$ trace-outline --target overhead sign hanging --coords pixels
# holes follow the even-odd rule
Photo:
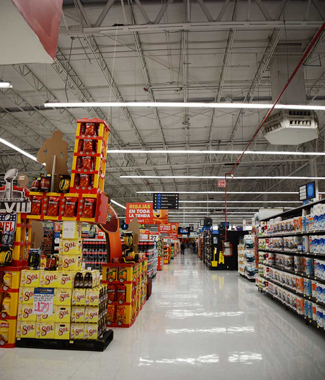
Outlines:
[[[179,194],[175,193],[161,193],[155,193],[153,196],[153,208],[159,210],[179,209]]]
[[[218,187],[221,188],[225,188],[226,186],[226,180],[225,179],[223,180],[218,180]]]
[[[167,224],[168,222],[168,210],[158,210],[154,209],[153,212],[153,224]]]
[[[178,229],[179,223],[170,223],[166,224],[160,224],[158,228],[159,233],[163,233],[166,234],[166,233],[170,236],[177,236],[178,232]]]
[[[304,201],[308,199],[311,199],[316,197],[315,186],[315,182],[311,182],[311,183],[306,184],[299,187],[299,197],[300,201]]]
[[[137,218],[138,223],[141,224],[154,224],[153,215],[153,209],[152,204],[148,202],[143,202],[145,203],[127,203],[126,206],[126,224],[128,224],[134,219],[132,218]]]

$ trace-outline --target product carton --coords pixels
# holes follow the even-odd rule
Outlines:
[[[99,304],[99,296],[100,288],[98,287],[99,288],[86,289],[86,306],[98,306]]]
[[[40,287],[51,288],[56,288],[58,285],[58,272],[56,271],[40,271]]]
[[[81,255],[82,253],[82,241],[78,239],[74,240],[68,239],[61,239],[59,245],[59,254],[62,255]]]
[[[71,307],[69,306],[56,306],[55,309],[55,322],[60,323],[69,323],[71,318]]]
[[[37,322],[36,327],[36,338],[39,339],[54,339],[55,337],[55,326],[54,322]]]
[[[85,306],[86,302],[85,296],[86,290],[87,289],[80,289],[76,288],[78,289],[73,289],[72,294],[72,305],[75,306]]]
[[[98,337],[98,323],[86,323],[85,326],[85,334],[84,338],[87,339],[97,339]]]
[[[36,336],[36,322],[20,321],[18,322],[17,331],[17,337],[18,339],[23,338],[35,338]]]
[[[22,270],[21,279],[21,286],[24,287],[31,287],[36,288],[34,287],[39,287],[40,277],[40,271],[38,270]]]
[[[70,338],[70,323],[65,323],[59,322],[61,323],[55,323],[55,339],[60,339],[69,340]]]
[[[85,309],[85,322],[88,323],[98,323],[99,317],[99,307],[97,307],[87,306]]]
[[[82,266],[82,255],[60,255],[59,258],[59,270],[72,271],[80,271],[80,270]]]
[[[19,303],[33,303],[34,295],[34,288],[28,287],[20,287],[19,292]]]
[[[53,314],[38,314],[37,317],[37,322],[46,322],[51,323],[55,322],[55,313],[56,307],[54,304],[53,309]]]
[[[81,222],[67,221],[63,221],[62,235],[63,239],[71,239],[73,240],[82,238],[82,224]]]
[[[70,338],[71,339],[84,339],[85,326],[84,323],[71,323]]]
[[[72,306],[71,318],[71,322],[76,323],[81,323],[85,322],[85,307],[83,306]]]
[[[33,314],[33,303],[28,303],[30,304],[19,304],[18,313],[18,320],[21,321],[36,322],[36,314]]]
[[[55,293],[54,304],[61,307],[62,306],[70,306],[71,304],[72,295],[72,291],[71,289],[61,288],[57,288],[56,290],[55,288]]]
[[[73,289],[74,285],[74,280],[76,273],[75,271],[58,271],[58,283],[57,287],[60,288],[66,288]]]

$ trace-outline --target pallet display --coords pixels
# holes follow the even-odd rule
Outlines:
[[[324,273],[325,263],[325,247],[322,242],[325,241],[325,229],[322,220],[324,199],[313,203],[308,204],[261,221],[258,231],[259,265],[258,273],[259,277],[258,282],[258,289],[267,293],[313,325],[324,331],[325,322],[325,277]]]
[[[163,250],[163,261],[164,265],[168,265],[170,263],[171,257],[171,249],[170,244],[164,243]]]
[[[209,267],[211,267],[211,262],[213,259],[213,248],[212,235],[211,231],[207,230],[203,231],[203,260],[205,264]]]
[[[240,275],[241,275],[250,281],[255,281],[256,276],[258,272],[258,269],[256,265],[255,258],[255,237],[252,235],[244,235],[244,243],[238,245],[238,271]]]

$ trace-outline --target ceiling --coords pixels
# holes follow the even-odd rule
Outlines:
[[[111,127],[110,149],[243,150],[266,114],[264,110],[179,109],[171,108],[145,109],[141,108],[45,109],[43,105],[45,101],[106,101],[251,102],[272,102],[269,62],[284,51],[289,60],[293,57],[300,58],[325,18],[325,1],[272,1],[256,0],[220,1],[196,0],[172,1],[118,0],[112,1],[64,0],[56,61],[52,64],[0,65],[0,79],[11,81],[13,88],[0,90],[0,136],[34,155],[55,128],[61,130],[70,147],[70,166],[77,118],[96,117],[107,119]],[[137,194],[138,191],[191,191],[195,194],[181,194],[180,200],[195,201],[185,205],[193,207],[208,206],[198,201],[224,200],[223,194],[198,194],[194,192],[219,191],[215,179],[122,179],[120,175],[175,175],[206,176],[225,175],[239,155],[184,155],[110,154],[106,177],[106,187],[113,199],[121,203],[150,200],[153,195]],[[257,155],[245,155],[234,174],[245,176],[309,176],[317,170],[317,175],[325,175],[323,157],[312,160],[305,156]],[[241,191],[245,194],[229,194],[228,201],[248,201],[240,207],[261,207],[249,201],[299,200],[297,195],[281,194],[261,194],[262,191],[295,191],[305,180],[231,180],[228,185],[228,191]],[[308,104],[325,104],[325,43],[323,34],[304,64],[305,89]],[[257,150],[320,151],[324,151],[324,112],[318,112],[320,134],[318,139],[298,146],[271,146],[260,133],[256,138],[251,149]],[[41,166],[1,144],[0,162],[2,172],[13,166],[32,177],[41,171]],[[233,212],[244,212],[249,210],[236,208]],[[325,187],[320,180],[320,190],[325,191]],[[264,203],[264,207],[276,205]]]

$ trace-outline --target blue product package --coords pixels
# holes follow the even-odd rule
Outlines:
[[[319,308],[317,311],[317,323],[319,327],[324,327],[324,314],[323,310]]]
[[[313,259],[309,258],[306,258],[307,270],[307,275],[313,275]]]
[[[308,316],[308,301],[306,300],[304,300],[304,314],[307,318]]]
[[[312,302],[309,302],[308,307],[308,317],[309,319],[313,319],[313,315]]]
[[[322,290],[322,301],[321,302],[325,303],[325,285]]]
[[[307,295],[311,297],[312,295],[312,281],[310,280],[308,280],[308,289],[307,287],[308,291]],[[323,295],[324,297],[324,294]]]
[[[322,289],[319,283],[318,284],[316,290],[317,294],[316,298],[319,302],[321,300],[322,290]]]

